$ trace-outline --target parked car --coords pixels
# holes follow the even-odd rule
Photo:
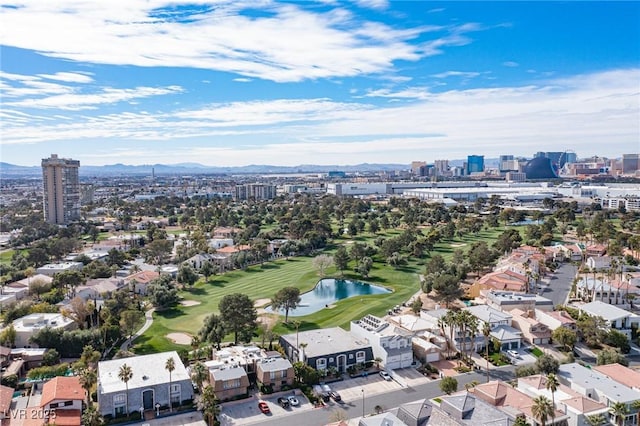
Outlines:
[[[288,399],[283,397],[279,397],[277,400],[278,404],[283,408],[285,408],[285,409],[290,407],[290,403]]]
[[[258,403],[258,407],[260,411],[264,414],[270,414],[271,412],[267,403],[263,401],[261,401]]]
[[[381,370],[379,373],[382,378],[387,381],[391,381],[392,379],[388,372],[384,371],[386,370]]]
[[[288,400],[291,406],[298,406],[299,404],[299,400],[294,396],[290,396],[289,395]]]
[[[511,357],[517,359],[521,359],[521,357],[519,353],[517,351],[513,350],[507,350],[507,354]]]
[[[317,397],[322,399],[324,402],[328,402],[330,398],[330,396],[328,392],[324,390],[322,386],[318,385],[314,385],[313,388],[314,393]]]

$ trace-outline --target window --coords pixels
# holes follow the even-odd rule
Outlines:
[[[114,405],[124,405],[126,400],[126,394],[115,394],[113,398]]]
[[[330,357],[329,360],[330,363],[333,363],[334,362],[334,358],[332,357]]]
[[[181,389],[180,388],[180,384],[172,384],[170,390],[171,393],[179,393]]]
[[[125,413],[125,406],[117,406],[119,407],[115,407],[115,415],[117,416],[124,415]]]
[[[241,384],[241,383],[240,379],[234,379],[232,380],[224,381],[223,384],[223,389],[230,389],[239,388]]]
[[[50,408],[53,409],[58,407],[60,405],[57,403],[52,403],[51,405],[50,403]]]
[[[287,370],[281,370],[280,375],[281,378],[286,378],[287,376]]]
[[[277,372],[275,371],[271,371],[270,374],[270,379],[272,380],[276,379],[277,375]]]
[[[363,351],[359,351],[357,352],[356,353],[356,362],[364,362],[365,360],[365,352]]]
[[[316,369],[322,370],[326,369],[326,359],[324,358],[319,358],[316,362]]]
[[[69,406],[73,405],[73,401],[65,401],[64,404],[64,406]]]

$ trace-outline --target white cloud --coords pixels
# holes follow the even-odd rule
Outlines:
[[[502,63],[503,66],[508,67],[517,67],[520,65],[516,62],[512,61],[506,61]]]
[[[383,10],[387,8],[389,4],[387,0],[355,0],[355,3],[359,6],[364,8],[368,8],[380,10]]]
[[[471,78],[479,75],[481,74],[477,72],[473,72],[451,71],[447,71],[441,73],[435,74],[431,76],[437,78],[460,77]]]
[[[104,88],[97,92],[93,93],[71,93],[71,90],[66,90],[61,94],[41,98],[30,97],[21,100],[9,102],[5,102],[5,105],[17,108],[39,108],[69,110],[74,110],[95,109],[98,105],[105,104],[112,104],[127,101],[132,101],[136,99],[170,94],[174,94],[182,92],[182,88],[178,86],[171,86],[158,88],[146,87],[137,87],[133,89],[124,89]]]
[[[85,73],[58,72],[54,74],[38,74],[38,76],[42,78],[60,81],[66,82],[79,83],[89,83],[93,81],[91,77]]]
[[[402,91],[371,91],[368,96],[411,98],[413,102],[381,106],[358,102],[346,103],[323,99],[285,99],[210,105],[204,108],[152,113],[126,113],[91,116],[65,114],[65,118],[36,117],[7,108],[3,109],[0,124],[4,145],[57,141],[126,141],[130,149],[139,149],[139,141],[165,144],[170,148],[151,150],[159,162],[196,161],[206,164],[239,165],[254,162],[296,165],[303,163],[344,164],[346,157],[355,162],[408,162],[413,159],[458,158],[481,149],[483,154],[490,156],[506,153],[529,155],[538,150],[558,150],[568,148],[584,154],[585,147],[598,146],[601,154],[631,150],[640,133],[640,106],[637,82],[640,78],[640,69],[629,69],[550,80],[539,86],[501,87],[450,91],[434,93],[423,87],[407,88]],[[129,163],[148,161],[148,156],[126,157]]]
[[[168,0],[143,1],[61,0],[54,2],[25,2],[18,7],[3,9],[3,23],[0,33],[4,45],[33,50],[47,56],[80,62],[148,67],[157,66],[185,67],[216,70],[235,73],[248,77],[284,82],[389,72],[397,61],[417,61],[427,56],[441,53],[444,47],[461,45],[471,42],[460,33],[477,30],[475,24],[463,24],[449,29],[450,34],[417,47],[412,45],[416,38],[441,27],[396,28],[382,23],[364,20],[337,6],[325,13],[317,10],[304,10],[299,5],[264,2],[212,2],[199,0],[179,3]],[[179,6],[187,4],[198,9],[187,17],[175,12]],[[250,8],[261,10],[260,16],[251,16]],[[370,5],[384,5],[382,1],[373,1]]]
[[[234,78],[233,81],[238,82],[249,82],[253,81],[252,79],[248,78],[241,77],[239,78]]]

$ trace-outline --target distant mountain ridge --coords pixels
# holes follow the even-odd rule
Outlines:
[[[123,175],[164,175],[211,174],[282,174],[305,173],[327,173],[331,171],[341,171],[349,173],[362,172],[387,172],[405,170],[410,168],[410,164],[380,163],[364,163],[352,165],[321,165],[305,164],[294,166],[261,165],[231,166],[208,166],[197,163],[131,165],[116,163],[116,164],[100,166],[80,165],[80,176]],[[8,163],[0,162],[0,176],[8,177],[29,176],[41,175],[41,166],[21,166]],[[461,166],[464,160],[452,160],[448,162],[452,166]],[[491,166],[498,159],[485,159],[485,166]]]

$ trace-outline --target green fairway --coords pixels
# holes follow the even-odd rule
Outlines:
[[[192,289],[179,293],[184,300],[191,300],[200,303],[193,306],[181,306],[154,314],[154,323],[145,334],[135,341],[135,352],[148,353],[189,347],[175,344],[165,337],[168,333],[180,332],[196,335],[206,316],[218,311],[218,303],[223,296],[234,293],[248,294],[253,300],[269,299],[280,289],[287,286],[296,286],[303,293],[311,290],[320,278],[313,266],[311,257],[296,257],[289,260],[283,259],[251,267],[244,271],[240,270],[232,271],[220,276],[212,276],[207,284],[202,278]],[[429,256],[419,259],[411,258],[407,265],[395,269],[376,259],[367,279],[352,271],[354,263],[350,262],[348,270],[344,271],[344,278],[364,281],[393,290],[391,294],[359,296],[338,301],[333,307],[323,309],[313,314],[294,318],[302,322],[300,330],[338,326],[348,329],[350,322],[369,314],[384,316],[389,309],[408,300],[419,290],[419,274],[423,272],[424,262]],[[476,241],[484,241],[491,245],[504,230],[500,228],[487,230],[436,244],[430,255],[438,253],[449,260],[456,248],[467,250],[469,245]],[[351,238],[344,236],[335,240],[327,254],[331,254],[336,247],[342,244],[348,246],[356,241],[373,245],[373,240],[382,235],[387,238],[397,236],[401,231],[390,231],[379,235],[365,234]],[[274,330],[278,335],[296,332],[289,326],[279,323]],[[340,277],[340,272],[331,267],[325,274],[329,277]]]
[[[9,265],[11,264],[11,260],[14,253],[14,249],[8,249],[1,252],[0,253],[0,264],[5,265]]]

